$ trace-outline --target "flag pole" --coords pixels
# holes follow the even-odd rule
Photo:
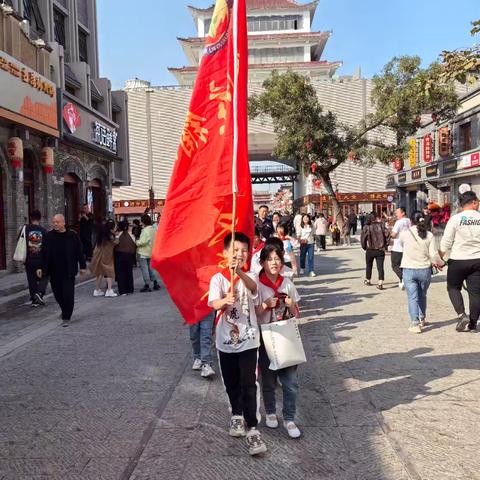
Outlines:
[[[231,249],[232,259],[234,254],[235,232],[238,187],[237,180],[238,141],[238,86],[239,70],[238,47],[238,0],[233,0],[233,42],[234,46],[233,51],[233,59],[229,59],[234,62],[233,96],[233,146],[232,169],[232,221],[231,230],[232,234]],[[235,270],[231,269],[231,293],[234,294],[234,288]]]

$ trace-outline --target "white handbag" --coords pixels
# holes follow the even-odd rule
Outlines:
[[[261,325],[262,336],[265,348],[270,361],[269,369],[273,370],[277,370],[304,363],[306,362],[306,357],[296,318],[288,319]]]
[[[23,226],[22,230],[19,237],[13,257],[13,260],[20,262],[25,263],[27,254],[26,231],[26,226]]]

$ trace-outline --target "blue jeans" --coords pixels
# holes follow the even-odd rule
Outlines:
[[[403,279],[404,285],[407,293],[409,314],[411,319],[412,325],[418,325],[420,320],[426,318],[427,302],[427,292],[431,282],[431,267],[420,269],[412,269],[406,268],[402,269]]]
[[[305,270],[305,261],[307,256],[307,262],[308,266],[307,269],[309,273],[314,271],[314,244],[300,244],[300,268]]]
[[[283,392],[283,410],[282,412],[284,421],[294,421],[296,412],[296,406],[298,391],[297,366],[294,366],[274,371],[269,369],[270,362],[262,341],[259,351],[259,365],[261,373],[261,379],[263,398],[265,409],[267,415],[276,414],[276,396],[275,392],[277,384],[277,378],[280,380]]]
[[[143,279],[145,284],[150,286],[150,282],[159,281],[160,279],[158,274],[156,270],[152,269],[150,262],[152,262],[150,258],[140,256],[138,259],[140,268],[142,272]]]
[[[215,312],[212,312],[195,325],[190,325],[190,338],[192,345],[193,356],[195,360],[200,359],[203,364],[212,364],[212,354],[211,356],[213,327],[215,316]]]

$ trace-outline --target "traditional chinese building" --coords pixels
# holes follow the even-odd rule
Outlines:
[[[318,1],[302,3],[291,0],[247,0],[247,12],[249,55],[249,93],[261,92],[263,81],[275,70],[282,72],[291,69],[310,78],[325,109],[331,109],[343,123],[358,124],[371,110],[370,99],[371,81],[360,76],[337,77],[336,72],[343,62],[323,60],[323,53],[328,40],[332,35],[332,31],[312,31],[312,25],[316,12]],[[173,67],[169,69],[179,83],[178,87],[152,87],[150,83],[139,80],[128,82],[125,90],[128,94],[131,156],[131,185],[114,190],[114,198],[121,214],[139,214],[142,207],[132,207],[132,203],[149,200],[149,191],[153,190],[155,199],[164,201],[193,85],[202,54],[203,44],[212,20],[213,6],[207,8],[189,7],[197,33],[194,37],[178,38],[190,65],[183,67]],[[356,194],[355,201],[350,198],[342,203],[346,213],[350,210],[379,211],[394,207],[388,200],[395,191],[384,191],[386,176],[392,169],[381,165],[365,168],[346,161],[332,176],[339,192]],[[251,161],[277,161],[271,156],[276,140],[271,123],[254,120],[249,123],[249,156]],[[314,180],[301,171],[295,186],[295,207],[307,206],[310,210],[329,207],[324,201],[320,206],[319,195],[326,192],[315,188]],[[373,200],[367,194],[381,192],[381,197]]]
[[[33,210],[40,210],[44,218],[43,222],[47,227],[54,213],[65,214],[68,226],[77,227],[81,204],[87,204],[97,219],[102,219],[112,213],[111,185],[129,182],[126,92],[112,92],[110,81],[99,76],[98,50],[95,0],[62,0],[38,1],[7,0],[0,5],[0,263],[0,270],[12,270],[17,267],[12,258],[18,232]]]

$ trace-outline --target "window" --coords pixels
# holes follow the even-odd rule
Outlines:
[[[288,30],[298,30],[302,24],[302,17],[295,15],[290,15],[286,16],[276,16],[254,17],[248,17],[247,19],[248,31],[253,32]]]
[[[289,47],[285,48],[273,48],[251,49],[249,51],[249,64],[255,64],[280,63],[300,62],[304,62],[304,47]]]
[[[75,89],[67,85],[66,84],[65,89],[66,91],[71,94],[75,96],[76,94],[76,93]]]
[[[459,128],[459,136],[460,150],[461,152],[470,150],[472,147],[471,129],[471,125],[470,121],[460,125]]]
[[[55,41],[61,45],[66,49],[66,42],[65,21],[65,16],[61,13],[58,10],[54,9],[54,35]]]
[[[211,23],[211,18],[204,20],[204,25],[205,37],[209,32],[209,31]]]
[[[87,34],[83,31],[79,29],[78,35],[79,41],[79,58],[81,62],[89,63],[88,62],[88,47],[87,42],[88,38]]]
[[[91,102],[91,104],[92,108],[98,111],[99,109],[99,103],[96,101],[92,99]]]
[[[38,3],[38,0],[23,0],[23,6],[24,18],[27,19],[34,30],[39,36],[43,35],[45,32],[45,26],[43,21]]]

